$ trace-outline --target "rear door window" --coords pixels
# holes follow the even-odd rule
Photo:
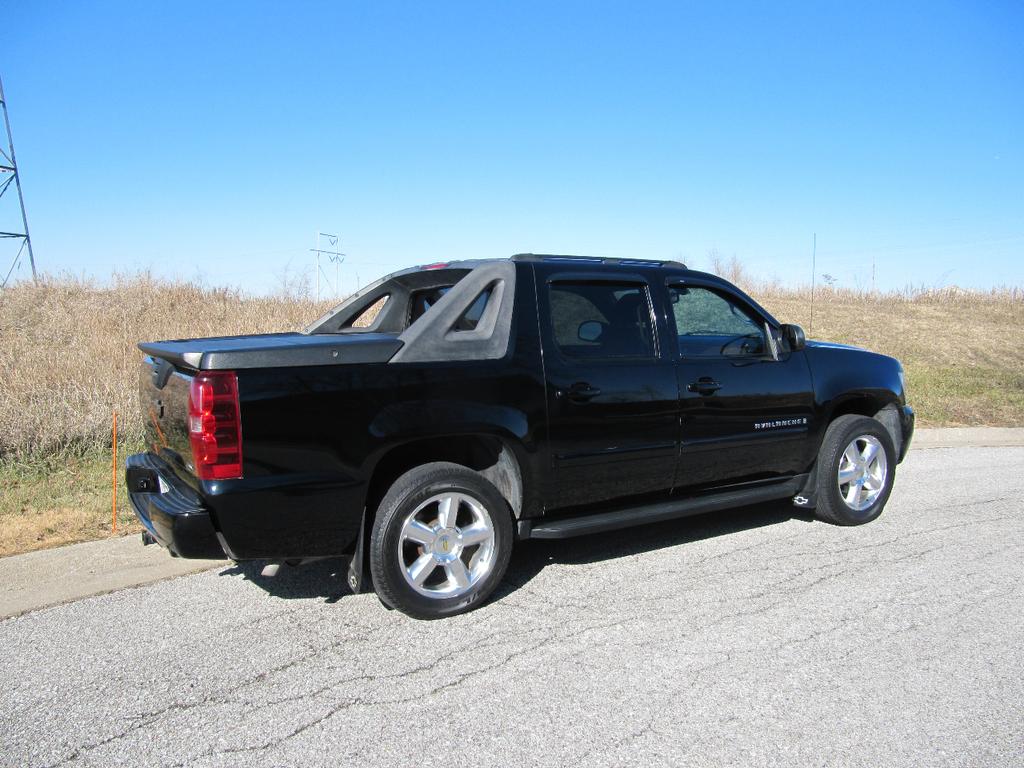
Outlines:
[[[654,358],[656,354],[651,308],[646,285],[606,282],[582,282],[554,282],[549,287],[552,329],[555,342],[562,354],[570,358]]]

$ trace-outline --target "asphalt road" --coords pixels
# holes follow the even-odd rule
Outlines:
[[[341,562],[325,562],[263,580],[257,568],[230,567],[67,604],[0,622],[0,764],[7,766],[536,765],[979,766],[1024,764],[1024,448],[957,448],[915,452],[899,470],[896,489],[881,520],[848,530],[813,521],[783,504],[566,542],[532,542],[518,550],[498,598],[474,613],[440,622],[418,622],[384,609],[373,595],[348,595]]]

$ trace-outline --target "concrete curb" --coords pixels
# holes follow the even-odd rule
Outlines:
[[[1024,428],[1014,427],[967,427],[963,428],[923,428],[916,430],[911,447],[911,451],[918,449],[949,448],[954,447],[1003,447],[1024,446]]]
[[[0,598],[0,619],[84,598],[225,566],[228,560],[184,560],[169,557],[166,551],[157,546],[142,547],[139,535],[108,539],[0,558],[0,583],[5,586]],[[1024,446],[1024,428],[971,428],[917,429],[910,451],[957,447],[999,447]]]

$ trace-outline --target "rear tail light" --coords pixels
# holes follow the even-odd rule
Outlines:
[[[189,434],[197,477],[206,480],[241,478],[242,474],[242,452],[241,429],[237,377],[233,371],[216,371],[212,372],[201,372],[192,379],[189,393],[188,414]]]

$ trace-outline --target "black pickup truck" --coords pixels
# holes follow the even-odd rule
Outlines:
[[[726,281],[673,262],[523,254],[507,259],[432,264],[397,272],[371,284],[302,332],[142,343],[141,399],[151,450],[128,458],[126,472],[131,501],[147,532],[143,536],[181,557],[288,562],[350,554],[349,583],[356,592],[371,585],[385,603],[419,618],[446,616],[478,606],[502,579],[514,542],[532,538],[564,538],[785,498],[836,525],[862,524],[881,514],[912,436],[914,416],[905,399],[903,370],[897,360],[855,348],[806,340],[800,327],[780,323],[754,300]]]

